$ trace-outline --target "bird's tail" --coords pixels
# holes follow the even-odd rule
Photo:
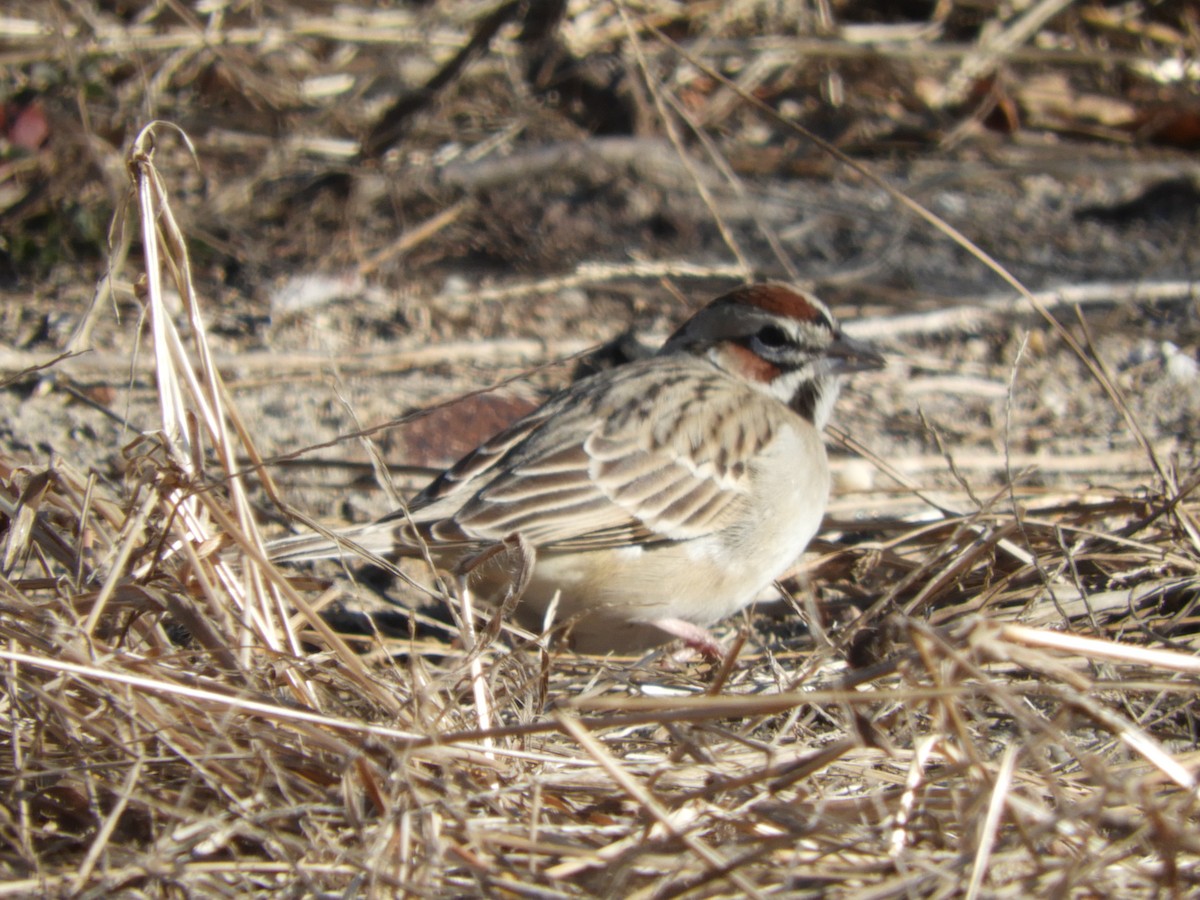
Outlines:
[[[299,535],[272,541],[266,547],[269,556],[274,562],[293,563],[333,558],[368,558],[372,556],[383,557],[394,554],[396,547],[395,524],[374,522],[363,526],[318,534]]]

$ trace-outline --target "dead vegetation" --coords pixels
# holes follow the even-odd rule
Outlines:
[[[992,4],[945,4],[888,18],[870,4],[581,5],[424,6],[21,4],[0,25],[9,81],[3,203],[5,275],[25,300],[3,312],[7,450],[0,454],[2,684],[0,895],[694,896],[1191,896],[1200,878],[1196,719],[1200,522],[1194,273],[1195,17],[1186,7],[1039,3],[1014,12]],[[356,602],[355,584],[278,570],[262,557],[266,523],[317,507],[359,517],[393,501],[357,486],[380,441],[403,489],[419,442],[434,462],[477,435],[451,418],[417,442],[391,422],[585,348],[635,318],[653,332],[709,286],[747,275],[810,278],[902,360],[846,398],[833,442],[874,462],[838,456],[840,488],[820,543],[787,585],[786,612],[731,625],[727,662],[579,657],[514,634],[484,611],[473,639],[442,640],[369,618],[365,635],[336,632],[328,611]],[[1001,296],[936,227],[775,117],[773,111],[864,160],[1012,268],[1038,294]],[[122,198],[132,201],[113,232],[111,279],[93,253]],[[509,385],[498,414],[533,400]]]

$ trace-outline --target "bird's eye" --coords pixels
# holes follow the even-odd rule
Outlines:
[[[759,330],[756,334],[757,341],[764,347],[770,349],[779,349],[791,343],[790,337],[783,329],[776,325],[766,325]]]

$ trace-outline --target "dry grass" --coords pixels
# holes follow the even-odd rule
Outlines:
[[[932,495],[897,471],[894,491],[842,501],[807,567],[788,583],[804,634],[782,625],[741,643],[721,669],[673,659],[582,658],[510,635],[485,612],[465,642],[337,635],[321,615],[347,588],[320,590],[263,558],[262,509],[288,509],[213,357],[212,300],[198,290],[188,251],[197,235],[178,223],[157,162],[189,151],[169,126],[141,131],[126,159],[134,202],[115,243],[116,277],[129,246],[142,254],[126,290],[145,318],[113,324],[99,302],[66,349],[84,350],[93,325],[111,334],[144,326],[156,384],[158,421],[124,448],[120,473],[61,457],[47,467],[0,452],[0,504],[7,526],[0,549],[0,736],[0,895],[254,896],[258,894],[452,897],[465,896],[1188,896],[1200,882],[1197,732],[1200,474],[1165,459],[1082,334],[1059,326],[1065,350],[1080,359],[1140,441],[1106,485],[1030,487],[1015,455],[989,461],[1008,470],[1001,489],[979,497],[967,478]],[[212,51],[246,100],[291,113],[344,84],[317,80],[330,58],[379,40],[426,73],[460,48],[481,17],[469,3],[417,28],[415,11],[358,9],[293,20],[278,39],[296,46],[256,69],[242,48],[263,46],[268,19],[217,23],[224,42],[215,48],[180,5],[180,25],[81,18],[63,39],[7,21],[10,56],[66,43],[96,65],[133,50],[156,64],[109,99],[127,105]],[[923,50],[939,63],[939,102],[948,103],[997,59],[1047,61],[1017,38],[1063,4],[1041,3],[974,44],[898,39],[881,53]],[[247,170],[211,201],[237,222],[254,205],[234,195],[285,177],[302,153],[334,153],[343,144],[292,134],[287,141],[238,146]],[[568,18],[570,48],[580,57],[637,39],[659,52],[648,26],[678,24],[679,11],[666,7]],[[1086,36],[1169,44],[1179,33],[1152,19],[1087,8],[1071,23]],[[780,14],[773,4],[733,4],[698,33],[748,49],[752,23]],[[707,81],[703,125],[733,127],[751,106],[736,90]],[[605,269],[498,288],[492,300],[630,276]],[[736,87],[752,93],[785,65],[777,41],[764,40]],[[853,31],[838,39],[809,37],[809,51],[852,56],[863,36]],[[732,272],[747,265],[732,248],[727,268],[649,267],[656,278]],[[428,217],[395,250],[400,257],[455,221]],[[12,384],[45,384],[59,362],[47,356],[44,368],[13,373]],[[691,114],[662,95],[648,103],[666,122]],[[372,247],[359,258],[364,274],[387,266],[387,247]],[[1070,65],[1097,61],[1083,37]],[[864,521],[850,507],[870,504],[881,512]]]

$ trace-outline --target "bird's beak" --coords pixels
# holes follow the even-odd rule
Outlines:
[[[841,333],[827,349],[827,355],[830,360],[832,371],[836,374],[845,374],[863,371],[882,369],[886,363],[884,357],[871,345],[865,342],[853,339]]]

